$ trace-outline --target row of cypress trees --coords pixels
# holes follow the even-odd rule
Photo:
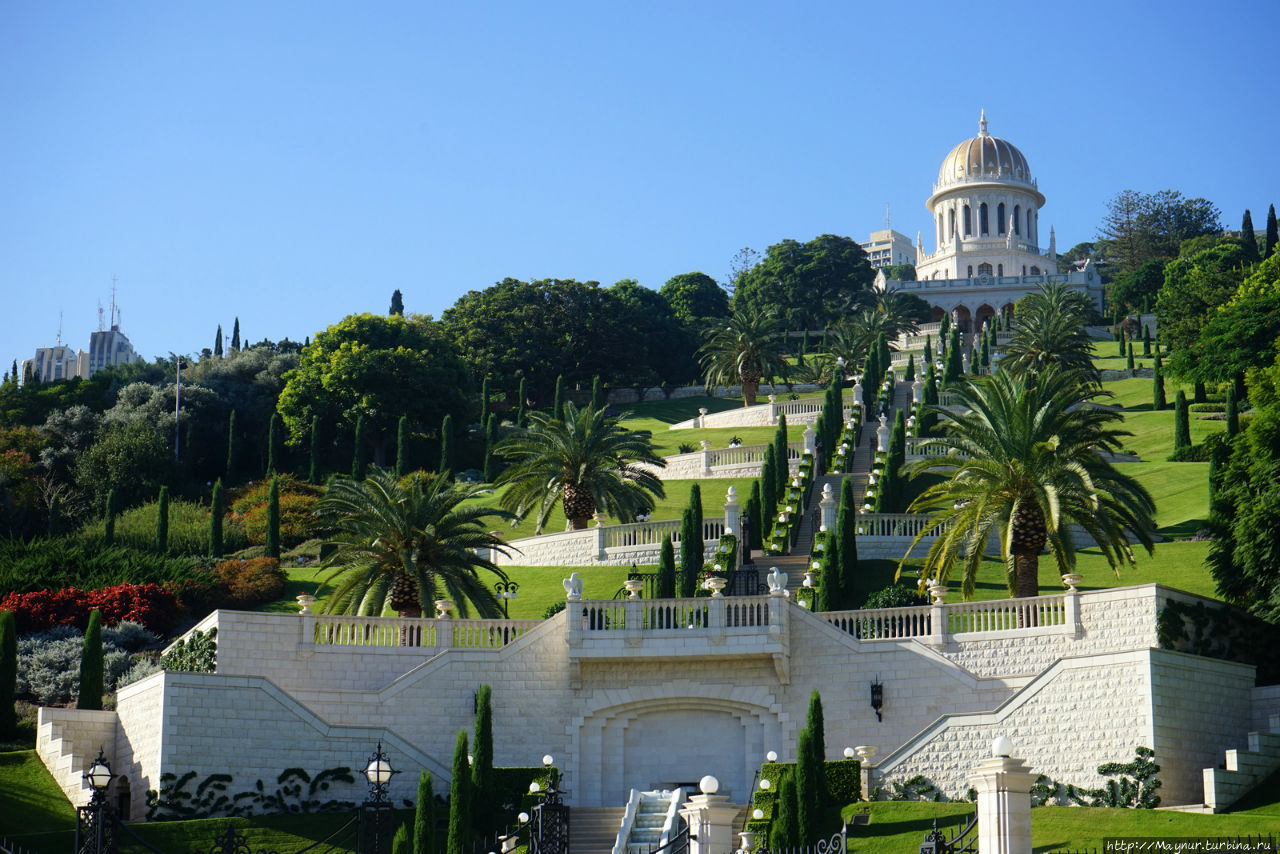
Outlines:
[[[815,689],[811,695],[806,723],[798,736],[795,768],[793,773],[783,774],[780,780],[774,817],[770,829],[769,846],[773,851],[791,850],[816,844],[822,833],[821,821],[824,802],[828,800],[824,767],[826,750],[825,746],[824,719],[820,693]]]

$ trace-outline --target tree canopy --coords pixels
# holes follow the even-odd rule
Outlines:
[[[847,307],[859,301],[873,282],[875,274],[862,247],[852,238],[825,233],[804,244],[790,238],[770,247],[765,257],[738,278],[733,301],[734,309],[757,313],[776,308],[784,329],[820,329],[835,321]]]
[[[1170,359],[1171,369],[1183,376],[1190,376],[1202,382],[1226,382],[1245,375],[1250,368],[1263,368],[1271,364],[1280,350],[1280,255],[1274,255],[1259,264],[1225,305],[1209,313],[1207,322],[1188,346],[1174,351]]]
[[[729,315],[729,298],[727,292],[709,275],[697,271],[673,276],[663,285],[659,292],[666,301],[675,317],[685,323],[701,323],[710,318],[721,318]]]
[[[1133,271],[1152,259],[1177,257],[1181,241],[1195,236],[1218,234],[1223,230],[1219,210],[1210,202],[1202,198],[1186,199],[1176,190],[1164,190],[1151,194],[1125,189],[1108,201],[1106,214],[1098,230],[1099,239],[1097,249],[1118,274]]]
[[[1156,310],[1161,338],[1174,352],[1187,347],[1197,339],[1212,310],[1226,303],[1235,293],[1245,275],[1244,250],[1237,241],[1225,241],[1192,256],[1174,259],[1164,266],[1164,282],[1158,295]]]
[[[313,416],[343,437],[352,436],[358,418],[365,418],[366,433],[376,454],[376,461],[382,465],[402,414],[418,425],[438,425],[445,414],[463,415],[468,411],[472,382],[470,372],[438,323],[423,315],[383,316],[368,313],[350,316],[320,332],[304,351],[298,368],[289,372],[277,406],[288,430],[290,444],[299,445],[308,438]]]

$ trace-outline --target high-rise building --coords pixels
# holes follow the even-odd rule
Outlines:
[[[129,340],[120,330],[118,324],[113,324],[109,330],[102,330],[91,333],[89,351],[87,355],[87,367],[82,376],[89,377],[104,367],[117,365],[134,363],[140,359]]]
[[[40,381],[49,381],[69,378],[79,375],[79,362],[85,355],[82,351],[76,352],[66,345],[60,344],[53,347],[37,348],[34,358],[23,361],[19,378],[24,380],[28,375]]]
[[[872,267],[879,268],[904,264],[914,264],[916,260],[916,252],[911,240],[908,236],[891,229],[887,228],[882,230],[872,232],[866,242],[860,244],[867,254]]]

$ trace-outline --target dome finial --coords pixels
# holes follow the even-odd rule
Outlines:
[[[989,135],[987,128],[987,121],[985,117],[985,109],[982,109],[980,114],[979,131],[979,135],[984,137]]]

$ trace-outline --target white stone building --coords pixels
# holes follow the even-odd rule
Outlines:
[[[118,794],[134,819],[145,814],[144,792],[159,788],[162,774],[231,774],[228,794],[251,790],[259,779],[271,786],[283,769],[359,768],[379,740],[402,773],[391,781],[394,801],[413,797],[419,769],[429,769],[443,790],[457,733],[472,726],[475,694],[482,684],[492,686],[495,764],[530,766],[549,753],[564,772],[571,805],[622,805],[630,789],[671,788],[713,774],[733,803],[745,803],[766,751],[791,761],[812,691],[822,692],[828,760],[838,760],[848,745],[878,748],[868,785],[875,788],[923,774],[947,797],[964,797],[968,776],[997,735],[1009,736],[1030,767],[1062,782],[1098,787],[1100,763],[1131,760],[1138,745],[1155,749],[1165,804],[1202,803],[1206,768],[1219,767],[1226,749],[1248,747],[1248,731],[1265,729],[1280,710],[1280,687],[1255,688],[1254,667],[1158,648],[1158,616],[1169,602],[1193,604],[1200,598],[1154,585],[1027,598],[815,615],[783,595],[672,600],[570,598],[567,610],[546,621],[366,618],[219,611],[198,628],[218,628],[216,673],[158,673],[119,690],[116,712],[41,709],[37,750],[74,802],[85,800],[81,772],[101,746],[124,781]],[[359,802],[363,786],[335,786],[329,796]],[[871,706],[876,684],[883,704]]]
[[[870,233],[868,241],[860,244],[866,253],[872,267],[878,269],[891,266],[916,263],[916,250],[908,236],[894,230],[888,228]]]
[[[876,288],[900,289],[918,295],[932,305],[934,321],[939,321],[944,313],[952,314],[962,330],[977,331],[982,323],[1045,283],[1061,282],[1086,292],[1101,311],[1103,291],[1100,277],[1088,262],[1064,272],[1058,269],[1055,239],[1050,227],[1047,249],[1041,250],[1040,211],[1046,201],[1023,153],[1008,141],[989,135],[984,111],[979,121],[979,134],[958,144],[944,158],[927,204],[934,223],[935,251],[926,255],[922,239],[918,234],[915,261],[918,282],[886,281],[882,273],[877,275]]]
[[[23,360],[19,376],[20,381],[29,376],[44,382],[80,376],[79,363],[87,357],[83,350],[78,353],[66,345],[59,344],[48,348],[37,348],[34,359]]]

